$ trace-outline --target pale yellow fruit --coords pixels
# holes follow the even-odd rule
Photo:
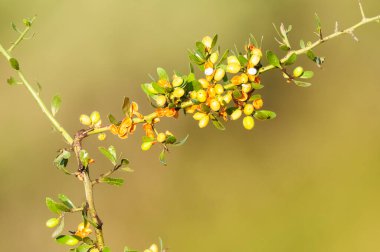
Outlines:
[[[231,120],[237,120],[241,117],[242,113],[242,110],[241,109],[237,109],[231,114],[230,118],[231,116]]]
[[[252,130],[254,127],[254,120],[252,116],[248,116],[244,117],[243,121],[243,125],[245,129],[250,130]]]
[[[252,104],[247,104],[244,106],[244,110],[243,111],[245,115],[250,115],[254,112],[254,108]]]
[[[165,96],[164,95],[161,95],[157,96],[155,100],[157,105],[157,106],[162,107],[164,107],[167,101]]]
[[[219,53],[217,52],[213,52],[215,53],[212,53],[210,57],[210,61],[214,64],[216,63],[219,57]]]
[[[218,68],[215,73],[214,78],[215,81],[219,81],[223,79],[225,75],[225,70],[221,68]]]
[[[240,65],[240,63],[237,57],[235,56],[229,56],[227,59],[227,61],[228,65],[232,64],[236,64]]]
[[[240,64],[232,63],[230,64],[228,64],[226,68],[226,71],[229,73],[235,74],[239,72],[241,68]]]
[[[157,141],[161,143],[165,141],[166,140],[166,136],[165,133],[159,133],[157,136]]]
[[[177,87],[181,85],[182,85],[183,81],[184,80],[180,77],[176,77],[176,79],[175,77],[172,83],[173,87]]]
[[[185,93],[184,89],[182,88],[177,88],[179,87],[175,88],[173,92],[173,96],[177,98],[181,98]]]
[[[86,126],[90,126],[92,123],[92,122],[89,116],[84,114],[82,114],[79,119],[82,124]]]
[[[220,84],[216,84],[214,87],[215,93],[219,95],[221,95],[224,91],[224,87]]]
[[[212,99],[210,102],[210,108],[214,111],[218,111],[220,108],[221,107],[219,101],[215,99]]]
[[[208,88],[210,85],[209,81],[208,81],[205,79],[200,79],[198,80],[201,85],[204,89]]]
[[[202,41],[203,45],[207,48],[211,48],[213,39],[209,36],[204,36],[206,37],[203,37]]]
[[[204,128],[208,125],[209,121],[209,116],[207,116],[209,115],[205,116],[200,120],[199,121],[198,125],[200,128]]]
[[[207,99],[207,94],[205,90],[198,90],[197,93],[197,100],[200,102],[205,102]]]

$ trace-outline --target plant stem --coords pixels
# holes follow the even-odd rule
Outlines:
[[[34,21],[36,18],[36,16],[35,16],[30,20],[28,21],[30,21],[30,25],[26,27],[24,31],[21,33],[19,37],[12,45],[8,50],[9,53],[12,52],[13,49],[23,40],[24,40],[25,37],[29,31],[31,27],[31,25]]]
[[[21,70],[16,70],[19,77],[21,79],[22,83],[27,89],[42,110],[42,112],[46,115],[53,125],[56,130],[61,134],[70,145],[74,142],[72,138],[67,132],[60,124],[51,113],[37,93],[32,87],[24,75]],[[8,61],[13,57],[4,49],[4,48],[0,43],[0,51]]]
[[[360,3],[360,8],[362,16],[362,20],[358,23],[346,29],[340,31],[336,31],[328,36],[326,37],[321,38],[310,45],[304,48],[289,51],[286,56],[281,59],[281,64],[285,63],[293,54],[300,55],[307,53],[310,50],[327,41],[337,37],[341,35],[346,34],[353,36],[353,32],[358,28],[366,24],[378,21],[380,21],[380,15],[370,18],[366,18],[363,11],[361,4]],[[267,66],[260,68],[259,73],[263,73],[269,70],[276,68],[275,66],[271,65],[267,65]]]

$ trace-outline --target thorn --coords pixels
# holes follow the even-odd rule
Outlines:
[[[353,32],[354,31],[348,31],[348,32],[356,42],[359,42],[359,40]]]
[[[335,26],[335,33],[338,33],[339,32],[339,28],[338,21],[336,21]]]
[[[359,4],[360,10],[362,16],[362,20],[365,20],[366,18],[363,7],[361,1],[362,0],[359,0]]]

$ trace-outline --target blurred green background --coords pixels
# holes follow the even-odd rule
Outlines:
[[[277,120],[258,123],[254,131],[248,132],[242,128],[241,121],[228,123],[226,132],[219,132],[211,126],[201,131],[190,117],[182,117],[176,121],[168,119],[161,123],[160,130],[169,129],[179,137],[191,134],[188,143],[180,148],[173,149],[168,158],[169,165],[165,168],[158,163],[158,147],[145,154],[140,149],[141,130],[125,142],[110,136],[102,145],[113,144],[128,157],[135,172],[126,176],[126,185],[120,188],[103,185],[95,187],[96,205],[103,221],[106,241],[113,251],[121,251],[125,245],[142,250],[161,237],[170,250],[183,252],[196,251],[258,251],[262,252],[295,251],[351,252],[380,251],[380,182],[380,116],[378,67],[380,24],[370,24],[356,31],[361,42],[356,43],[348,36],[339,38],[319,47],[316,52],[327,59],[323,69],[319,69],[307,60],[301,60],[305,67],[316,72],[312,87],[306,89],[284,84],[280,73],[272,72],[263,76],[265,108],[278,112]],[[318,11],[326,35],[334,30],[335,21],[339,21],[342,28],[356,23],[360,17],[357,1],[245,0],[143,1],[111,0],[107,1],[41,0],[28,1],[0,0],[0,41],[7,46],[17,37],[8,24],[38,14],[34,29],[36,36],[16,49],[15,54],[29,79],[43,86],[42,96],[47,102],[57,93],[63,97],[63,106],[57,117],[72,134],[81,127],[78,120],[79,114],[99,110],[105,117],[110,111],[117,116],[124,94],[138,102],[144,114],[151,110],[139,85],[149,80],[148,73],[154,74],[156,66],[186,72],[188,62],[186,50],[205,35],[219,34],[222,48],[242,47],[249,33],[264,37],[264,49],[276,48],[272,23],[293,24],[292,41],[297,46],[299,39],[314,40],[314,13]],[[52,131],[49,123],[23,87],[9,88],[5,81],[12,73],[4,59],[0,59],[0,109],[1,113],[0,134],[0,234],[2,251],[67,251],[66,247],[58,245],[50,238],[51,231],[45,227],[45,221],[52,216],[44,205],[44,197],[65,193],[79,204],[83,199],[83,189],[76,179],[62,174],[51,165],[57,150],[65,145],[60,136]],[[97,140],[89,140],[86,145],[96,159],[95,174],[109,168],[108,163],[96,151]],[[380,15],[380,2],[376,0],[363,0],[368,15]],[[81,219],[76,215],[66,223],[73,230]]]

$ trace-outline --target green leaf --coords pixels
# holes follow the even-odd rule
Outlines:
[[[62,102],[62,101],[59,95],[55,95],[52,99],[51,106],[51,111],[54,117],[57,114],[61,106]]]
[[[306,47],[305,44],[304,40],[300,40],[300,47],[303,49]]]
[[[148,142],[152,142],[156,139],[146,136],[142,136],[142,141],[143,143]]]
[[[109,122],[112,124],[119,126],[121,123],[111,114],[109,114],[108,117]]]
[[[268,62],[272,65],[276,67],[281,68],[280,60],[279,59],[273,52],[268,50],[266,53],[266,55]]]
[[[61,244],[67,245],[71,243],[74,240],[81,241],[81,238],[79,236],[71,235],[61,235],[57,237],[56,236],[56,241]]]
[[[84,167],[87,167],[89,163],[89,158],[90,160],[88,152],[86,150],[82,149],[79,154],[79,157],[81,162]]]
[[[57,168],[67,174],[70,175],[71,173],[65,169],[68,163],[68,161],[71,155],[71,153],[63,149],[64,150],[60,150],[60,154],[55,158],[54,163]]]
[[[103,252],[111,252],[111,249],[108,247],[104,247],[102,251]]]
[[[24,25],[28,27],[31,27],[32,24],[30,20],[25,18],[23,20]]]
[[[100,182],[106,183],[110,185],[119,186],[123,185],[124,181],[124,179],[118,178],[105,177],[100,179]]]
[[[75,249],[74,252],[88,252],[92,250],[90,249],[94,247],[93,245],[89,245],[89,244],[84,243],[82,244]],[[86,237],[83,239],[87,238],[89,237]]]
[[[39,95],[40,94],[42,90],[42,85],[41,87],[40,83],[37,82],[36,84],[37,86],[37,95]]]
[[[99,151],[109,160],[110,160],[113,165],[115,166],[116,164],[116,160],[117,160],[115,148],[112,146],[111,146],[107,149],[104,147],[98,147]]]
[[[129,249],[128,247],[124,247],[124,252],[139,252],[137,250]]]
[[[311,83],[301,81],[293,80],[294,83],[298,86],[303,87],[307,87],[311,86]]]
[[[165,88],[161,87],[157,82],[152,82],[152,86],[155,90],[156,92],[160,94],[164,94],[166,93]]]
[[[161,79],[169,81],[169,78],[167,72],[162,68],[158,67],[157,69],[157,73],[159,77],[159,79]]]
[[[276,117],[276,113],[271,111],[265,110],[259,110],[255,112],[254,116],[256,119],[263,120],[274,119]]]
[[[264,88],[264,86],[258,83],[253,83],[251,84],[253,89],[258,90]]]
[[[52,238],[55,238],[61,234],[63,230],[65,225],[64,222],[64,217],[62,216],[60,220],[60,222],[56,229],[55,230],[52,234]]]
[[[305,79],[309,79],[313,77],[314,76],[314,72],[312,71],[304,71],[302,75],[301,74],[300,78]]]
[[[244,66],[248,63],[248,60],[242,55],[238,55],[238,57],[237,57],[240,64]]]
[[[193,52],[189,50],[188,52],[188,56],[191,62],[197,65],[199,65],[203,63],[203,61],[199,60],[198,57],[197,58]],[[193,72],[195,71],[190,71]]]
[[[70,209],[64,205],[55,201],[52,199],[48,197],[46,199],[46,205],[49,210],[54,213],[59,214],[62,212],[70,212]]]
[[[196,41],[196,46],[199,51],[204,52],[206,48],[205,47],[203,43],[198,41],[197,43]]]
[[[11,86],[17,85],[17,82],[14,77],[11,76],[11,77],[7,79],[7,83]]]
[[[322,34],[321,31],[321,22],[319,17],[317,13],[315,13],[315,17],[317,28],[317,32],[320,36]]]
[[[65,195],[63,194],[59,194],[58,197],[61,202],[70,209],[76,208],[72,201]]]
[[[89,245],[94,245],[94,241],[90,238],[89,237],[85,237],[84,239],[83,237],[83,242]]]
[[[123,101],[122,110],[124,114],[130,116],[130,105],[131,107],[130,101],[128,97],[124,97]]]
[[[173,144],[177,141],[176,137],[172,135],[168,135],[166,139],[166,143],[169,144]]]
[[[160,154],[159,157],[160,163],[165,166],[167,165],[165,154],[165,149],[163,149]]]
[[[190,62],[189,65],[189,69],[190,73],[194,73],[194,68],[192,64]]]
[[[294,64],[297,59],[297,55],[296,53],[292,53],[292,55],[283,63],[286,65],[290,65]]]
[[[9,61],[12,68],[16,70],[19,70],[20,68],[18,61],[14,58],[10,58]]]
[[[217,43],[218,39],[218,35],[216,34],[213,38],[211,46],[211,49],[213,49]]]
[[[217,65],[218,66],[226,60],[228,56],[229,52],[228,48],[223,54],[219,61]]]
[[[16,24],[12,22],[11,25],[12,29],[17,32],[21,34],[22,32],[18,29]]]
[[[226,129],[224,125],[213,115],[210,116],[212,117],[210,117],[214,126],[219,130],[225,131],[224,130]]]
[[[317,58],[313,52],[313,51],[310,50],[306,52],[308,53],[306,54],[308,58],[315,62],[316,57]]]
[[[177,141],[171,145],[176,146],[178,146],[176,147],[183,145],[187,140],[189,136],[188,134],[186,137],[181,140]]]

